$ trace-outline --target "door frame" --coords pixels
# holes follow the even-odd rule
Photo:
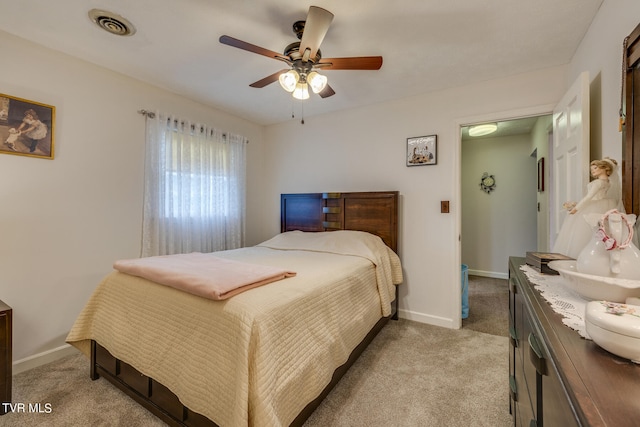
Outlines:
[[[462,127],[480,123],[505,121],[519,119],[528,117],[548,115],[552,114],[556,104],[546,104],[520,109],[515,109],[499,112],[488,113],[480,115],[461,117],[454,121],[456,140],[455,149],[454,174],[456,181],[454,184],[456,194],[454,199],[460,208],[455,209],[456,215],[455,234],[457,241],[455,257],[457,261],[455,265],[456,270],[453,277],[460,277],[461,255],[461,227],[462,223],[461,190],[462,181],[461,176],[462,170],[461,166],[462,156],[462,138],[461,131]],[[456,310],[451,314],[452,324],[452,328],[459,329],[462,327],[461,311],[462,307],[461,299],[462,293],[461,286],[451,286],[451,297],[455,303],[452,307]],[[505,268],[508,264],[508,260],[504,260]]]
[[[624,93],[625,98],[624,110],[626,117],[626,123],[624,127],[624,133],[621,170],[624,207],[628,213],[640,214],[640,113],[634,109],[639,103],[640,96],[633,90],[639,85],[638,65],[640,61],[640,24],[630,33],[625,52],[624,62],[626,67]]]

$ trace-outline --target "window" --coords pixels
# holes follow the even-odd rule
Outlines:
[[[160,255],[195,252],[210,252],[241,247],[244,243],[245,201],[246,140],[243,136],[229,134],[200,124],[196,124],[170,116],[156,114],[147,116],[146,156],[145,161],[145,187],[142,256]]]

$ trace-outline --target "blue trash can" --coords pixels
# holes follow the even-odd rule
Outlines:
[[[462,318],[465,319],[468,317],[469,313],[468,290],[469,285],[468,280],[468,266],[462,263],[461,268],[461,276],[462,298]]]

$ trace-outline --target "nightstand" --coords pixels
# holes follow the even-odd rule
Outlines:
[[[0,300],[0,403],[11,402],[12,380],[12,308]],[[4,405],[0,405],[0,415],[5,415],[5,410]]]

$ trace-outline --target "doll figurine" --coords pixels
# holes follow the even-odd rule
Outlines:
[[[587,185],[587,194],[578,203],[567,202],[562,205],[569,212],[563,223],[554,245],[552,251],[577,259],[581,251],[589,242],[593,235],[593,231],[583,216],[592,213],[603,214],[614,208],[624,213],[624,209],[622,205],[622,197],[620,179],[617,171],[618,167],[616,160],[607,157],[600,160],[595,160],[590,163],[590,173],[594,179]]]

